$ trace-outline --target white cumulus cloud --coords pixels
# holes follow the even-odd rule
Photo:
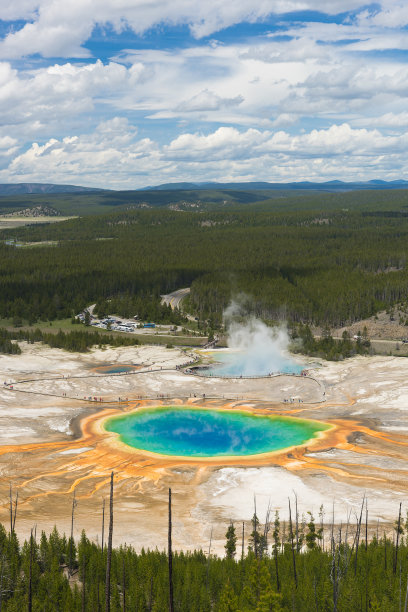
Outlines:
[[[122,187],[180,180],[274,180],[352,178],[406,178],[408,70],[403,54],[408,50],[408,8],[399,0],[385,0],[369,5],[353,0],[266,0],[223,2],[216,0],[147,0],[16,0],[0,3],[0,19],[5,21],[0,47],[0,169],[2,180],[60,181]],[[138,49],[136,38],[129,36],[129,48],[118,50],[109,61],[91,57],[86,45],[96,26],[109,43],[111,29],[128,34],[130,30],[146,37]],[[244,22],[264,22],[263,34],[229,38],[215,40],[217,31]],[[165,47],[167,26],[186,25],[197,40],[185,37],[179,47]],[[163,48],[150,48],[146,42],[153,28],[163,32]],[[291,16],[289,12],[314,10],[314,22]],[[317,18],[318,10],[328,15],[343,14],[335,20]],[[267,33],[269,15],[276,28]],[[198,40],[212,34],[211,42]]]
[[[361,180],[369,178],[408,178],[408,131],[398,135],[383,136],[377,129],[354,129],[348,124],[334,125],[327,129],[313,130],[303,134],[292,135],[285,131],[221,128],[207,134],[185,133],[162,145],[148,138],[140,138],[136,128],[123,118],[117,117],[98,125],[92,133],[68,136],[62,139],[51,138],[44,144],[33,143],[25,152],[15,155],[7,168],[0,170],[0,180],[13,182],[34,181],[69,183],[117,188],[136,188],[161,182],[203,179],[221,181],[259,180],[282,181],[305,180],[328,180],[335,176],[344,180]]]
[[[220,30],[242,22],[255,22],[263,20],[269,15],[309,10],[335,14],[360,8],[362,4],[355,0],[333,0],[328,3],[321,0],[255,0],[250,3],[246,0],[236,0],[232,2],[221,2],[217,0],[174,0],[167,2],[160,0],[114,0],[52,0],[13,0],[13,2],[3,2],[0,7],[0,20],[31,20],[16,31],[9,32],[0,44],[0,57],[7,58],[23,57],[37,52],[46,57],[61,57],[84,56],[87,52],[80,46],[87,40],[95,25],[111,25],[117,32],[127,27],[140,34],[157,25],[174,25],[187,24],[194,36],[198,38],[209,35]]]

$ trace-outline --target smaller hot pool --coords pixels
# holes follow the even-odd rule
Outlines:
[[[253,353],[249,359],[246,353],[238,351],[228,351],[217,350],[207,353],[216,361],[208,366],[192,368],[194,372],[202,376],[234,378],[245,377],[261,377],[268,376],[272,374],[300,374],[306,368],[305,364],[297,361],[290,356],[276,355],[264,357],[266,355]]]
[[[122,373],[131,372],[135,371],[138,367],[133,365],[123,364],[110,364],[112,365],[101,366],[96,368],[99,373],[110,374],[117,374]]]

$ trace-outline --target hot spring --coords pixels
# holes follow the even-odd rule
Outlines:
[[[105,424],[105,430],[119,434],[120,441],[131,447],[163,455],[200,458],[231,456],[248,456],[277,451],[303,444],[309,440],[318,437],[319,433],[328,429],[328,425],[314,421],[278,416],[260,416],[241,411],[232,411],[182,408],[171,406],[151,409],[144,409],[125,415],[108,419]]]
[[[196,372],[206,376],[224,377],[257,376],[267,376],[271,374],[281,373],[288,374],[300,374],[305,367],[305,365],[295,361],[288,356],[274,353],[267,355],[260,353],[254,352],[248,356],[248,352],[235,351],[231,352],[227,352],[221,351],[211,351],[210,356],[214,358],[215,362],[207,367],[196,368]]]
[[[232,377],[259,376],[267,376],[273,373],[300,374],[305,366],[291,358],[289,351],[289,337],[287,331],[284,327],[269,327],[261,320],[252,317],[243,322],[231,321],[228,328],[227,340],[229,351],[214,351],[209,354],[218,362],[200,369],[195,369],[196,373],[208,376]]]
[[[99,372],[106,374],[117,374],[121,373],[132,372],[136,370],[138,366],[123,364],[113,364],[109,365],[101,366],[95,369]]]

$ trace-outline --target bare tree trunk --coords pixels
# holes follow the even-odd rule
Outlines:
[[[13,520],[12,529],[13,533],[15,529],[16,518],[18,503],[18,492],[17,490],[15,502]]]
[[[299,553],[299,536],[298,513],[298,502],[297,495],[295,492],[295,502],[296,522],[296,552]]]
[[[32,567],[33,545],[33,537],[32,532],[31,530],[30,541],[30,547],[29,568],[29,576],[28,597],[28,612],[32,612]]]
[[[366,498],[366,514],[365,533],[365,549],[367,552],[368,542],[368,503]]]
[[[82,604],[81,608],[82,612],[86,612],[86,596],[85,592],[86,580],[86,557],[84,553],[83,560],[83,565],[82,586]]]
[[[110,487],[110,506],[109,529],[108,541],[107,556],[106,572],[105,589],[105,611],[110,612],[110,606],[111,584],[110,578],[111,570],[112,545],[113,529],[113,479],[115,473],[111,472]]]
[[[12,534],[13,530],[13,516],[12,497],[12,486],[10,482],[9,493],[9,501],[10,521],[10,535]]]
[[[362,515],[365,501],[365,497],[364,495],[361,509],[360,516],[358,521],[357,523],[356,544],[355,562],[354,571],[354,575],[356,575],[357,569],[358,557],[358,553],[360,534],[361,529]]]
[[[74,489],[74,491],[72,505],[71,524],[71,540],[73,540],[74,518],[74,513],[76,505],[76,494]]]
[[[393,571],[394,574],[396,574],[398,557],[399,540],[401,525],[401,508],[402,504],[400,501],[399,512],[398,521],[397,525],[397,529],[396,542],[394,558]]]
[[[294,576],[296,588],[298,587],[297,575],[296,568],[296,563],[294,546],[293,531],[290,500],[288,497],[289,507],[289,512],[290,532],[290,536],[292,553],[293,569]]]
[[[350,517],[350,513],[348,511],[347,516],[347,520],[345,536],[344,558],[345,564],[345,573],[347,573],[348,569],[348,558],[347,554],[348,550],[347,551],[348,545],[348,534]]]
[[[333,540],[331,544],[332,552],[332,566],[331,575],[333,587],[333,612],[337,612],[337,586],[336,563],[336,548],[335,543]]]
[[[268,535],[270,528],[270,515],[271,509],[270,500],[269,500],[265,519],[264,532],[264,540],[263,544],[265,553],[266,555],[268,552]]]
[[[402,571],[401,560],[400,562],[399,583],[399,612],[402,612]]]
[[[169,579],[169,612],[174,612],[173,586],[173,579],[172,556],[172,527],[171,504],[171,488],[169,488],[168,509],[168,557]]]
[[[241,558],[243,561],[244,557],[244,538],[245,534],[244,527],[244,521],[242,524],[242,547]]]
[[[283,555],[284,551],[284,543],[286,539],[286,521],[283,521],[282,535],[281,542],[281,552]]]
[[[101,548],[103,554],[104,546],[104,532],[105,514],[105,499],[103,499],[102,518],[102,529]]]
[[[254,549],[255,557],[257,560],[258,556],[257,529],[257,523],[256,504],[256,498],[254,494],[254,517],[253,522],[254,542]]]
[[[72,502],[71,525],[71,533],[69,549],[69,574],[72,575],[73,569],[73,556],[74,534],[74,514],[75,508],[77,504],[76,499],[76,494],[74,489],[73,501]]]
[[[319,515],[320,513],[320,519],[321,539],[321,548],[324,552],[325,548],[325,544],[324,523],[324,508],[323,503],[320,508]]]
[[[384,532],[384,571],[387,571],[387,539],[385,531]]]

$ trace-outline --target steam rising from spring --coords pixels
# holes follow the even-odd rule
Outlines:
[[[279,327],[269,327],[260,320],[252,316],[246,317],[242,306],[234,301],[227,309],[224,314],[224,321],[228,331],[228,347],[234,351],[222,358],[223,364],[217,368],[218,375],[225,376],[265,376],[271,373],[283,372],[290,373],[299,373],[304,367],[292,360],[288,355],[289,336],[286,329],[283,325]]]

